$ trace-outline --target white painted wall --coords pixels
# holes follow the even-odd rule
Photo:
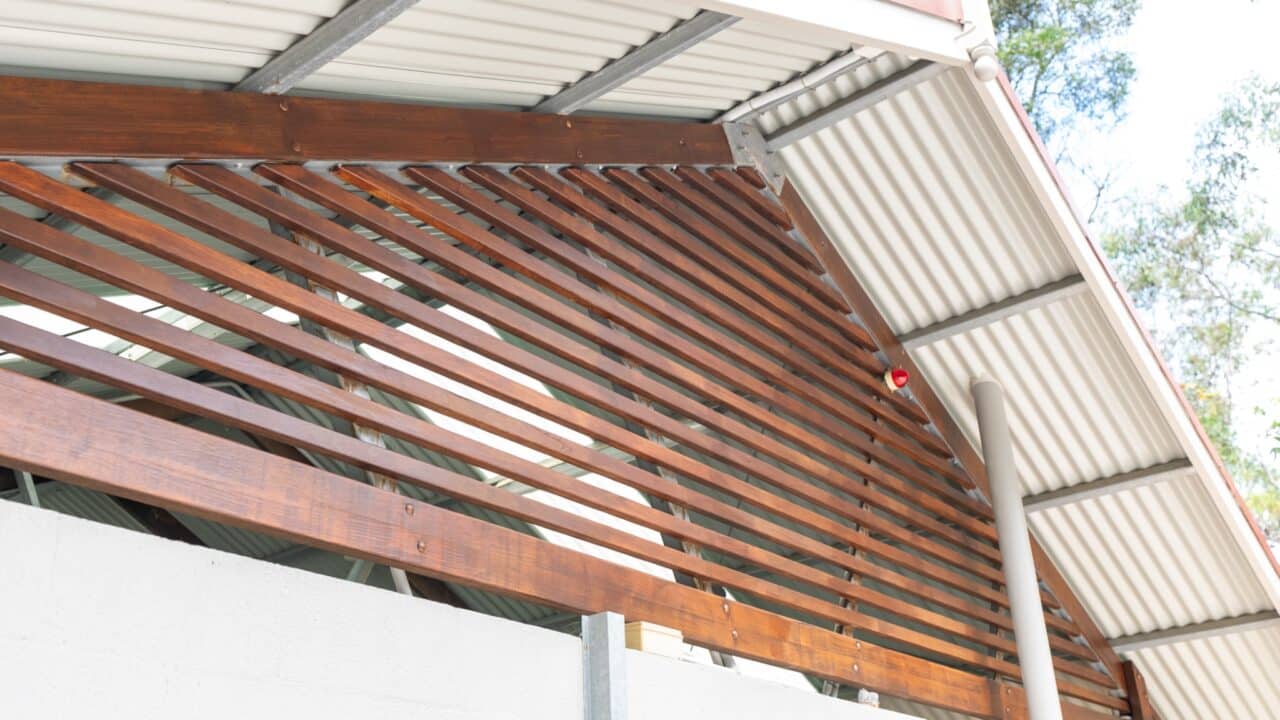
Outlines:
[[[303,571],[179,543],[0,500],[0,718],[218,718],[428,718],[435,720],[575,720],[582,717],[582,646],[577,638]],[[900,720],[906,717],[708,666],[628,650],[626,658],[630,720],[760,720],[782,718],[825,720]]]

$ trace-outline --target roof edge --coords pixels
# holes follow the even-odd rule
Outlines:
[[[995,83],[982,82],[967,68],[964,74],[975,87],[1030,180],[1074,254],[1095,298],[1100,302],[1128,352],[1148,381],[1148,387],[1174,426],[1174,430],[1206,486],[1241,545],[1271,602],[1280,609],[1280,564],[1217,451],[1164,360],[1123,285],[1119,281],[1071,196],[1063,179],[1003,69]],[[1214,485],[1206,479],[1211,468],[1220,481]],[[1045,175],[1035,172],[1037,163]]]

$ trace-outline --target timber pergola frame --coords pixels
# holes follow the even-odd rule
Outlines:
[[[124,195],[229,242],[244,241],[263,253],[274,246],[157,182],[129,165],[165,170],[287,228],[292,235],[355,255],[364,252],[319,216],[261,187],[275,184],[402,243],[421,241],[382,210],[312,172],[338,163],[338,178],[429,223],[448,223],[410,186],[427,186],[484,220],[599,283],[602,308],[626,300],[661,315],[664,306],[627,283],[632,274],[678,297],[687,280],[713,266],[685,260],[660,269],[602,233],[638,248],[655,235],[665,243],[735,236],[755,249],[706,246],[702,259],[731,255],[796,294],[789,302],[821,308],[818,317],[842,317],[850,308],[862,324],[827,327],[859,372],[874,372],[877,351],[911,372],[917,406],[865,383],[837,393],[866,394],[875,409],[866,453],[948,477],[981,497],[987,484],[983,464],[793,187],[786,182],[775,200],[758,173],[742,165],[722,126],[169,89],[4,77],[0,82],[0,155],[0,190],[145,249],[248,284],[267,282],[265,272],[242,276],[228,261],[189,244],[167,249],[126,213],[41,175],[65,161],[78,181]],[[721,569],[692,552],[661,558],[695,577],[749,587],[774,600],[848,619],[847,626],[898,639],[883,646],[689,587],[660,588],[660,580],[449,512],[400,498],[181,427],[8,373],[0,373],[0,395],[15,408],[0,436],[0,458],[18,468],[130,498],[284,536],[418,573],[585,613],[610,610],[680,629],[691,643],[788,667],[816,676],[986,718],[1022,718],[1026,703],[996,645],[987,677],[897,649],[928,641],[890,628],[852,603],[833,611]],[[185,381],[127,367],[13,322],[0,323],[0,346],[76,374],[112,381],[157,401],[206,414],[296,447],[340,454],[370,471],[451,489],[475,501],[522,517],[533,511],[510,499],[401,463],[372,441],[347,443],[298,425],[275,426],[244,400],[184,388]],[[1097,706],[1129,712],[1118,690],[1135,671],[1125,668],[1039,545],[1035,556],[1059,630],[1070,628],[1105,672],[1084,665],[1067,671],[1109,690],[1063,690]],[[0,216],[0,236],[11,246],[141,290],[157,290],[162,277],[115,261],[50,225]],[[64,302],[87,324],[99,321],[145,345],[201,357],[186,340],[108,309],[83,307],[84,298],[17,267],[0,266],[0,288],[7,296],[56,310]],[[304,245],[272,257],[317,285],[353,294],[401,319],[416,301],[390,290],[383,294],[333,270]],[[354,341],[397,346],[363,321],[321,313],[323,293],[308,300],[268,283],[260,296],[293,309]],[[769,475],[773,472],[711,442],[699,445],[694,430],[669,427],[634,446],[659,467],[684,463],[660,442],[671,434],[707,455]],[[393,377],[356,362],[340,342],[329,351],[296,337],[293,347],[319,364],[353,372],[353,382],[397,386]],[[199,291],[165,283],[161,296],[173,307],[199,308],[269,342],[271,335],[231,308],[204,306]],[[113,446],[162,457],[186,447],[179,473],[120,472]],[[843,511],[874,530],[863,541],[892,554],[886,536],[905,548],[939,541],[911,538],[861,505]],[[971,532],[894,504],[873,490],[842,485],[943,540]],[[323,402],[382,433],[405,431],[361,402],[326,396]],[[86,433],[81,452],[71,457],[40,426],[84,424],[111,431]],[[853,375],[814,345],[806,377],[850,380]],[[517,206],[561,237],[490,206],[458,176]],[[746,307],[743,293],[763,293],[764,284],[747,278],[711,284],[712,291]],[[354,533],[345,522],[314,523],[316,507],[345,507],[373,532]],[[725,542],[678,519],[663,525],[698,546]],[[755,329],[707,305],[706,312],[750,342]],[[721,511],[692,492],[670,489],[667,502]],[[604,270],[578,265],[559,246],[583,245]],[[628,365],[613,371],[646,394],[661,392]],[[621,308],[612,311],[629,332],[647,332],[648,321]],[[662,418],[634,397],[620,405],[657,427]],[[319,389],[273,374],[270,382],[302,397]],[[571,448],[577,467],[620,468]],[[364,260],[429,280],[371,250]],[[1110,717],[1105,713],[1064,702],[1067,717]],[[662,360],[618,339],[618,350],[655,364]],[[867,463],[871,486],[898,480]],[[774,279],[753,252],[763,254],[787,271]],[[265,372],[265,365],[240,370],[228,354],[223,374]],[[824,446],[804,429],[782,428],[801,442]],[[792,337],[762,309],[769,332]],[[577,582],[554,568],[573,568],[593,581]],[[796,484],[789,489],[816,501],[826,497]],[[864,559],[829,560],[871,572]],[[244,492],[242,501],[228,502],[225,486]],[[765,442],[766,451],[791,457],[786,448]],[[937,548],[923,552],[948,559],[953,551]],[[384,174],[406,167],[407,182]],[[699,295],[691,292],[682,302],[698,307]],[[607,323],[602,338],[623,334]],[[817,553],[798,536],[788,541]],[[977,556],[994,561],[991,545]]]

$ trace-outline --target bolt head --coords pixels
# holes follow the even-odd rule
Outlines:
[[[419,552],[425,552],[426,546],[426,542],[423,540],[419,540],[416,547]]]

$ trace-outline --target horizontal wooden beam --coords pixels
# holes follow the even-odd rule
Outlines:
[[[942,666],[666,581],[501,527],[389,493],[356,482],[7,371],[0,374],[0,403],[13,410],[1,420],[0,459],[57,479],[340,552],[583,613],[613,610],[629,618],[680,628],[693,643],[981,717],[1006,717],[1000,688],[986,678]],[[67,452],[64,437],[46,431],[50,426],[87,428],[76,441],[76,452]]]
[[[732,154],[723,129],[717,125],[590,117],[570,119],[542,114],[333,99],[281,97],[241,93],[0,76],[0,157],[223,159],[322,161],[666,164],[732,164]]]

